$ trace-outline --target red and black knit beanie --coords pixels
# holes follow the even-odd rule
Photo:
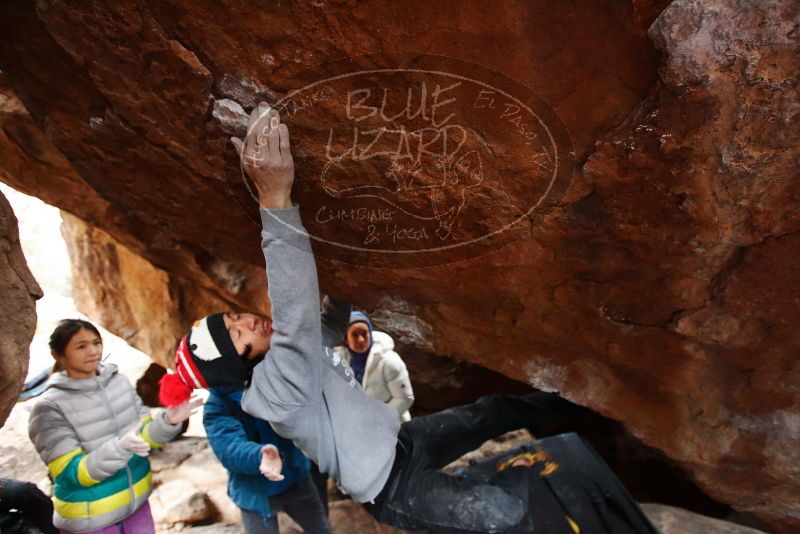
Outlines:
[[[234,346],[224,322],[222,313],[216,313],[195,322],[189,332],[181,338],[176,354],[174,373],[169,373],[160,380],[159,400],[163,406],[174,406],[184,403],[190,398],[192,390],[199,388],[228,387],[236,388],[243,387],[250,378],[252,370],[259,360],[248,360],[239,356]]]

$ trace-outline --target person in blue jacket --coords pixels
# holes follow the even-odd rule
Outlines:
[[[203,421],[211,447],[219,460],[228,471],[228,494],[241,511],[244,529],[247,534],[279,534],[277,511],[282,509],[309,534],[325,533],[330,534],[332,530],[318,492],[309,475],[310,461],[291,441],[278,436],[267,422],[246,414],[241,407],[242,390],[230,388],[212,388],[205,404]],[[272,473],[262,467],[262,458],[273,459],[278,456],[282,461],[282,469]]]

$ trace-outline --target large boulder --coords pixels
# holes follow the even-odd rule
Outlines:
[[[799,143],[797,70],[800,65],[800,6],[795,2],[756,3],[675,1],[657,19],[648,33],[664,56],[657,85],[635,114],[600,142],[582,170],[593,192],[574,206],[591,218],[593,228],[574,228],[576,235],[595,236],[582,244],[573,239],[561,252],[582,276],[566,283],[589,294],[597,315],[628,342],[618,343],[581,328],[583,343],[602,350],[605,362],[580,356],[566,369],[569,379],[588,385],[572,398],[582,403],[617,404],[640,421],[633,426],[660,434],[664,451],[687,468],[704,489],[740,510],[754,511],[781,531],[795,531],[800,525],[800,487],[795,468],[800,460],[800,364],[797,358],[800,281],[793,273],[800,267]],[[635,366],[640,381],[625,375]]]
[[[43,296],[42,290],[32,275],[25,260],[19,239],[17,220],[7,199],[0,192],[0,293],[3,299],[2,312],[0,316],[0,427],[5,422],[20,393],[28,368],[29,348],[36,326],[36,314],[35,301]]]
[[[296,194],[321,255],[318,265],[323,290],[350,298],[377,316],[410,355],[415,351],[467,361],[563,396],[623,422],[632,433],[677,461],[710,495],[788,532],[798,527],[799,365],[793,349],[798,346],[799,241],[797,89],[799,5],[791,0],[752,3],[729,0],[626,1],[577,3],[547,0],[495,9],[489,17],[484,5],[411,2],[379,6],[344,2],[280,3],[256,8],[250,3],[167,2],[74,4],[61,2],[5,3],[0,10],[0,89],[14,109],[2,116],[1,179],[72,213],[170,276],[142,278],[159,288],[152,298],[177,315],[160,322],[131,309],[114,323],[110,306],[129,300],[148,313],[136,282],[97,282],[115,294],[98,297],[96,313],[165,362],[177,339],[201,308],[179,306],[170,289],[197,290],[204,302],[268,313],[255,209],[226,136],[242,126],[242,113],[262,97],[274,103],[311,75],[337,71],[305,68],[352,53],[348,66],[365,70],[388,62],[358,53],[400,53],[405,65],[453,64],[526,96],[554,135],[554,145],[526,161],[523,143],[498,143],[520,129],[521,119],[504,106],[492,122],[490,97],[458,108],[459,119],[473,120],[469,147],[485,157],[443,169],[446,187],[427,198],[409,193],[401,208],[440,223],[426,232],[405,228],[387,235],[404,254],[414,239],[465,239],[473,235],[494,236],[496,227],[520,211],[519,223],[465,256],[459,252],[415,255],[425,269],[399,269],[391,255],[330,246],[333,239],[351,247],[359,232],[386,215],[391,197],[373,201],[372,210],[331,212],[333,193],[348,207],[352,200],[317,179],[328,177],[326,135],[353,127],[324,100],[343,87],[315,93],[289,111],[298,171]],[[387,173],[372,160],[345,169],[333,182],[355,187],[388,176],[410,191],[412,177],[429,187],[435,174],[397,166]],[[559,162],[559,183],[538,211],[524,211],[552,163]],[[409,83],[409,69],[394,81]]]

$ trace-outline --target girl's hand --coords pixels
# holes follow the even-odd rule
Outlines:
[[[177,406],[169,408],[165,411],[165,419],[169,424],[174,425],[181,423],[186,420],[203,404],[203,400],[199,397],[193,396],[189,401]]]
[[[151,447],[144,439],[139,436],[141,422],[138,422],[124,431],[123,435],[116,438],[117,446],[122,450],[129,453],[135,454],[142,457],[148,456]]]

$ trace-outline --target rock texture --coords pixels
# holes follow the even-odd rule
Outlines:
[[[670,432],[660,428],[665,451],[688,467],[703,487],[741,510],[751,510],[789,531],[800,525],[800,488],[795,467],[799,459],[800,369],[797,358],[800,282],[794,277],[800,245],[798,142],[800,138],[797,73],[800,45],[800,5],[780,2],[750,6],[734,2],[681,2],[667,7],[648,33],[665,55],[658,86],[633,116],[599,144],[583,169],[593,193],[574,206],[593,219],[596,253],[589,259],[585,245],[565,252],[589,278],[580,284],[594,297],[599,315],[626,335],[631,344],[606,343],[608,366],[585,361],[575,366],[588,374],[605,373],[616,364],[627,368],[630,356],[641,355],[653,364],[646,370],[669,395],[642,394],[651,414],[662,413],[648,424],[676,421]],[[608,376],[609,381],[629,389],[629,381]],[[591,388],[576,400],[602,394]],[[637,274],[624,275],[631,264],[637,266]]]
[[[2,315],[0,313],[0,427],[5,422],[20,393],[28,368],[29,348],[36,326],[36,316],[35,301],[42,297],[42,291],[29,270],[20,245],[17,220],[11,207],[6,198],[0,193],[0,293],[3,297]]]
[[[640,506],[644,512],[662,534],[756,534],[763,531],[732,523],[699,515],[688,511],[664,505],[647,503]]]
[[[352,500],[348,499],[331,503],[329,512],[329,516],[334,532],[355,532],[367,534],[406,534],[412,532],[394,528],[390,526],[379,523],[366,511],[362,505]],[[424,533],[428,531],[426,531],[415,531]]]
[[[208,496],[193,483],[186,480],[173,480],[159,486],[154,492],[151,498],[155,501],[159,501],[160,505],[166,509],[165,520],[169,525],[184,524],[196,524],[211,523],[215,519],[216,511]]]
[[[677,460],[712,497],[767,520],[778,533],[800,526],[800,490],[797,474],[800,446],[800,367],[793,352],[798,345],[799,149],[797,92],[799,5],[791,0],[752,3],[727,0],[564,2],[507,3],[487,17],[484,5],[413,2],[381,7],[343,1],[281,4],[155,2],[130,3],[5,3],[0,10],[0,92],[0,178],[101,228],[77,230],[98,243],[112,239],[132,253],[118,268],[92,245],[81,252],[106,294],[88,297],[108,325],[139,343],[160,361],[202,306],[183,306],[185,299],[267,312],[255,210],[243,186],[226,133],[240,126],[240,109],[286,93],[299,70],[349,54],[428,52],[485,65],[524,85],[550,105],[569,134],[577,169],[559,204],[531,218],[506,247],[467,261],[421,269],[372,269],[319,260],[322,289],[350,298],[375,315],[406,349],[468,361],[570,399],[623,422],[633,434]],[[302,180],[325,159],[311,124],[299,120],[293,126],[299,181],[295,199],[304,207],[320,205],[323,193]],[[503,164],[510,203],[525,194],[528,174],[512,174],[519,161]],[[463,224],[477,226],[505,201],[488,195]],[[154,294],[143,295],[143,285],[102,273],[117,269],[142,276]],[[170,275],[164,279],[135,260],[137,255]]]
[[[174,526],[176,530],[180,530],[181,524],[193,524],[196,519],[204,522],[211,521],[225,524],[240,523],[240,513],[238,509],[227,495],[227,471],[218,461],[205,438],[182,437],[151,453],[150,458],[155,488],[150,500],[154,519],[160,532]]]
[[[64,212],[62,229],[71,257],[80,260],[72,262],[73,295],[81,311],[147,354],[164,367],[172,367],[178,337],[187,331],[192,321],[212,312],[229,309],[232,305],[217,294],[204,288],[195,286],[183,278],[171,275],[130,250],[104,231],[89,225],[77,217]]]

